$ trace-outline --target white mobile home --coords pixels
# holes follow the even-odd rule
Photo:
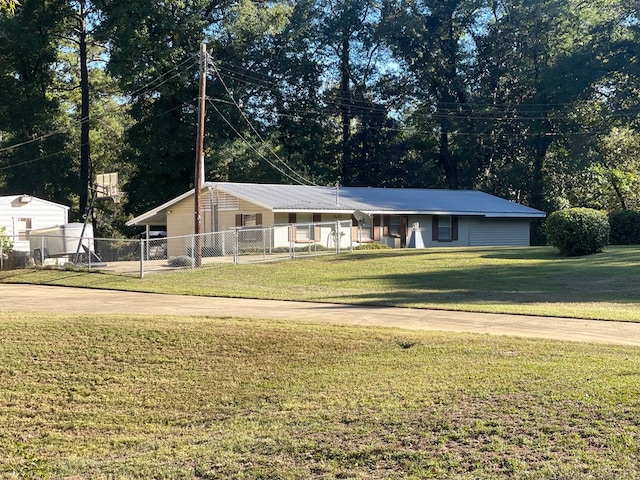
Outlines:
[[[30,252],[29,235],[31,230],[60,225],[68,223],[69,207],[28,195],[12,195],[10,196],[0,196],[0,227],[5,227],[7,235],[13,244],[14,251],[21,252]]]

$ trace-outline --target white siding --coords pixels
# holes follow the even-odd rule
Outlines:
[[[530,246],[530,224],[528,220],[522,219],[491,219],[484,218],[471,220],[469,224],[469,246]]]
[[[13,243],[15,251],[29,252],[29,241],[19,241],[19,229],[20,219],[31,219],[31,230],[66,224],[68,221],[68,207],[34,197],[28,202],[21,201],[22,195],[7,196],[0,197],[0,227],[5,227],[7,234]]]

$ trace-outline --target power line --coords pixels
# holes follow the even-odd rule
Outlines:
[[[196,64],[193,55],[186,59],[159,77],[157,77],[145,85],[139,88],[131,94],[131,97],[139,96],[166,83],[182,74],[182,72],[177,72],[170,77],[164,78],[165,76],[170,74],[185,64],[192,60],[192,64],[186,67],[187,69]],[[8,151],[36,142],[43,140],[51,136],[72,130],[82,124],[87,119],[82,118],[73,121],[68,125],[51,132],[39,136],[35,138],[12,145],[0,147],[0,153]],[[125,107],[128,104],[122,103],[116,107],[108,109],[100,114],[89,117],[94,120],[98,120],[103,117],[108,115],[117,110]]]
[[[296,183],[312,185],[317,186],[310,180],[309,180],[301,174],[296,171],[292,168],[282,159],[279,156],[263,138],[253,125],[243,110],[235,100],[231,92],[224,81],[214,62],[210,62],[217,77],[220,81],[223,87],[233,104],[238,110],[242,117],[262,143],[282,165],[292,173],[297,178]],[[292,177],[287,174],[288,179]],[[220,111],[216,108],[218,112]]]
[[[570,120],[576,116],[567,109],[576,105],[569,103],[485,103],[473,102],[463,103],[434,101],[433,110],[428,114],[431,118],[440,119],[482,120],[497,121],[529,121],[546,120],[550,118],[558,120]],[[227,78],[248,85],[259,88],[280,88],[279,80],[268,80],[263,77],[258,77],[254,74],[235,71],[224,67],[219,67],[229,73],[221,73]],[[636,107],[609,113],[608,118],[620,118],[633,117],[640,114],[640,107]],[[374,104],[356,99],[352,99],[349,106],[361,112],[368,112]],[[339,108],[341,103],[329,101],[325,99],[323,104]],[[306,110],[311,115],[316,115],[321,112],[316,109]],[[358,114],[363,118],[369,118],[369,115]]]
[[[302,182],[298,179],[293,177],[271,161],[264,155],[246,138],[238,131],[232,123],[228,120],[211,100],[212,99],[207,99],[210,104],[222,119],[240,139],[244,142],[261,158],[266,161],[269,165],[280,173],[287,178],[295,183],[303,185],[307,183]],[[315,186],[317,185],[310,183]]]
[[[22,166],[29,164],[55,156],[65,153],[68,150],[60,150],[60,151],[32,159],[23,161],[19,163],[2,167],[0,167],[0,171],[2,171],[17,167]]]

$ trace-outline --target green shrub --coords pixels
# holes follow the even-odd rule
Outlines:
[[[640,212],[633,210],[620,210],[611,213],[608,218],[610,229],[610,243],[613,245],[636,245],[640,244]]]
[[[6,233],[6,227],[0,227],[0,254],[8,255],[12,251],[13,245],[10,239]]]
[[[354,246],[354,250],[374,250],[384,249],[388,249],[392,248],[388,246],[387,245],[375,242],[371,242],[373,243],[367,243],[361,244],[355,247]]]
[[[610,229],[608,220],[605,214],[596,210],[585,208],[572,208],[564,210],[557,211],[549,215],[546,224],[546,231],[549,244],[559,249],[561,254],[573,256],[584,255],[601,252],[609,242],[609,233]]]

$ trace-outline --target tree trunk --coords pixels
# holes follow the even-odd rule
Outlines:
[[[458,188],[458,177],[457,166],[455,160],[452,156],[449,147],[449,131],[447,126],[443,120],[440,126],[439,149],[438,160],[444,171],[448,187],[452,189]]]
[[[342,43],[340,69],[341,82],[340,85],[340,101],[342,128],[342,152],[341,179],[343,185],[350,185],[352,182],[351,147],[351,107],[350,70],[350,52],[349,25],[347,22],[342,33]]]

